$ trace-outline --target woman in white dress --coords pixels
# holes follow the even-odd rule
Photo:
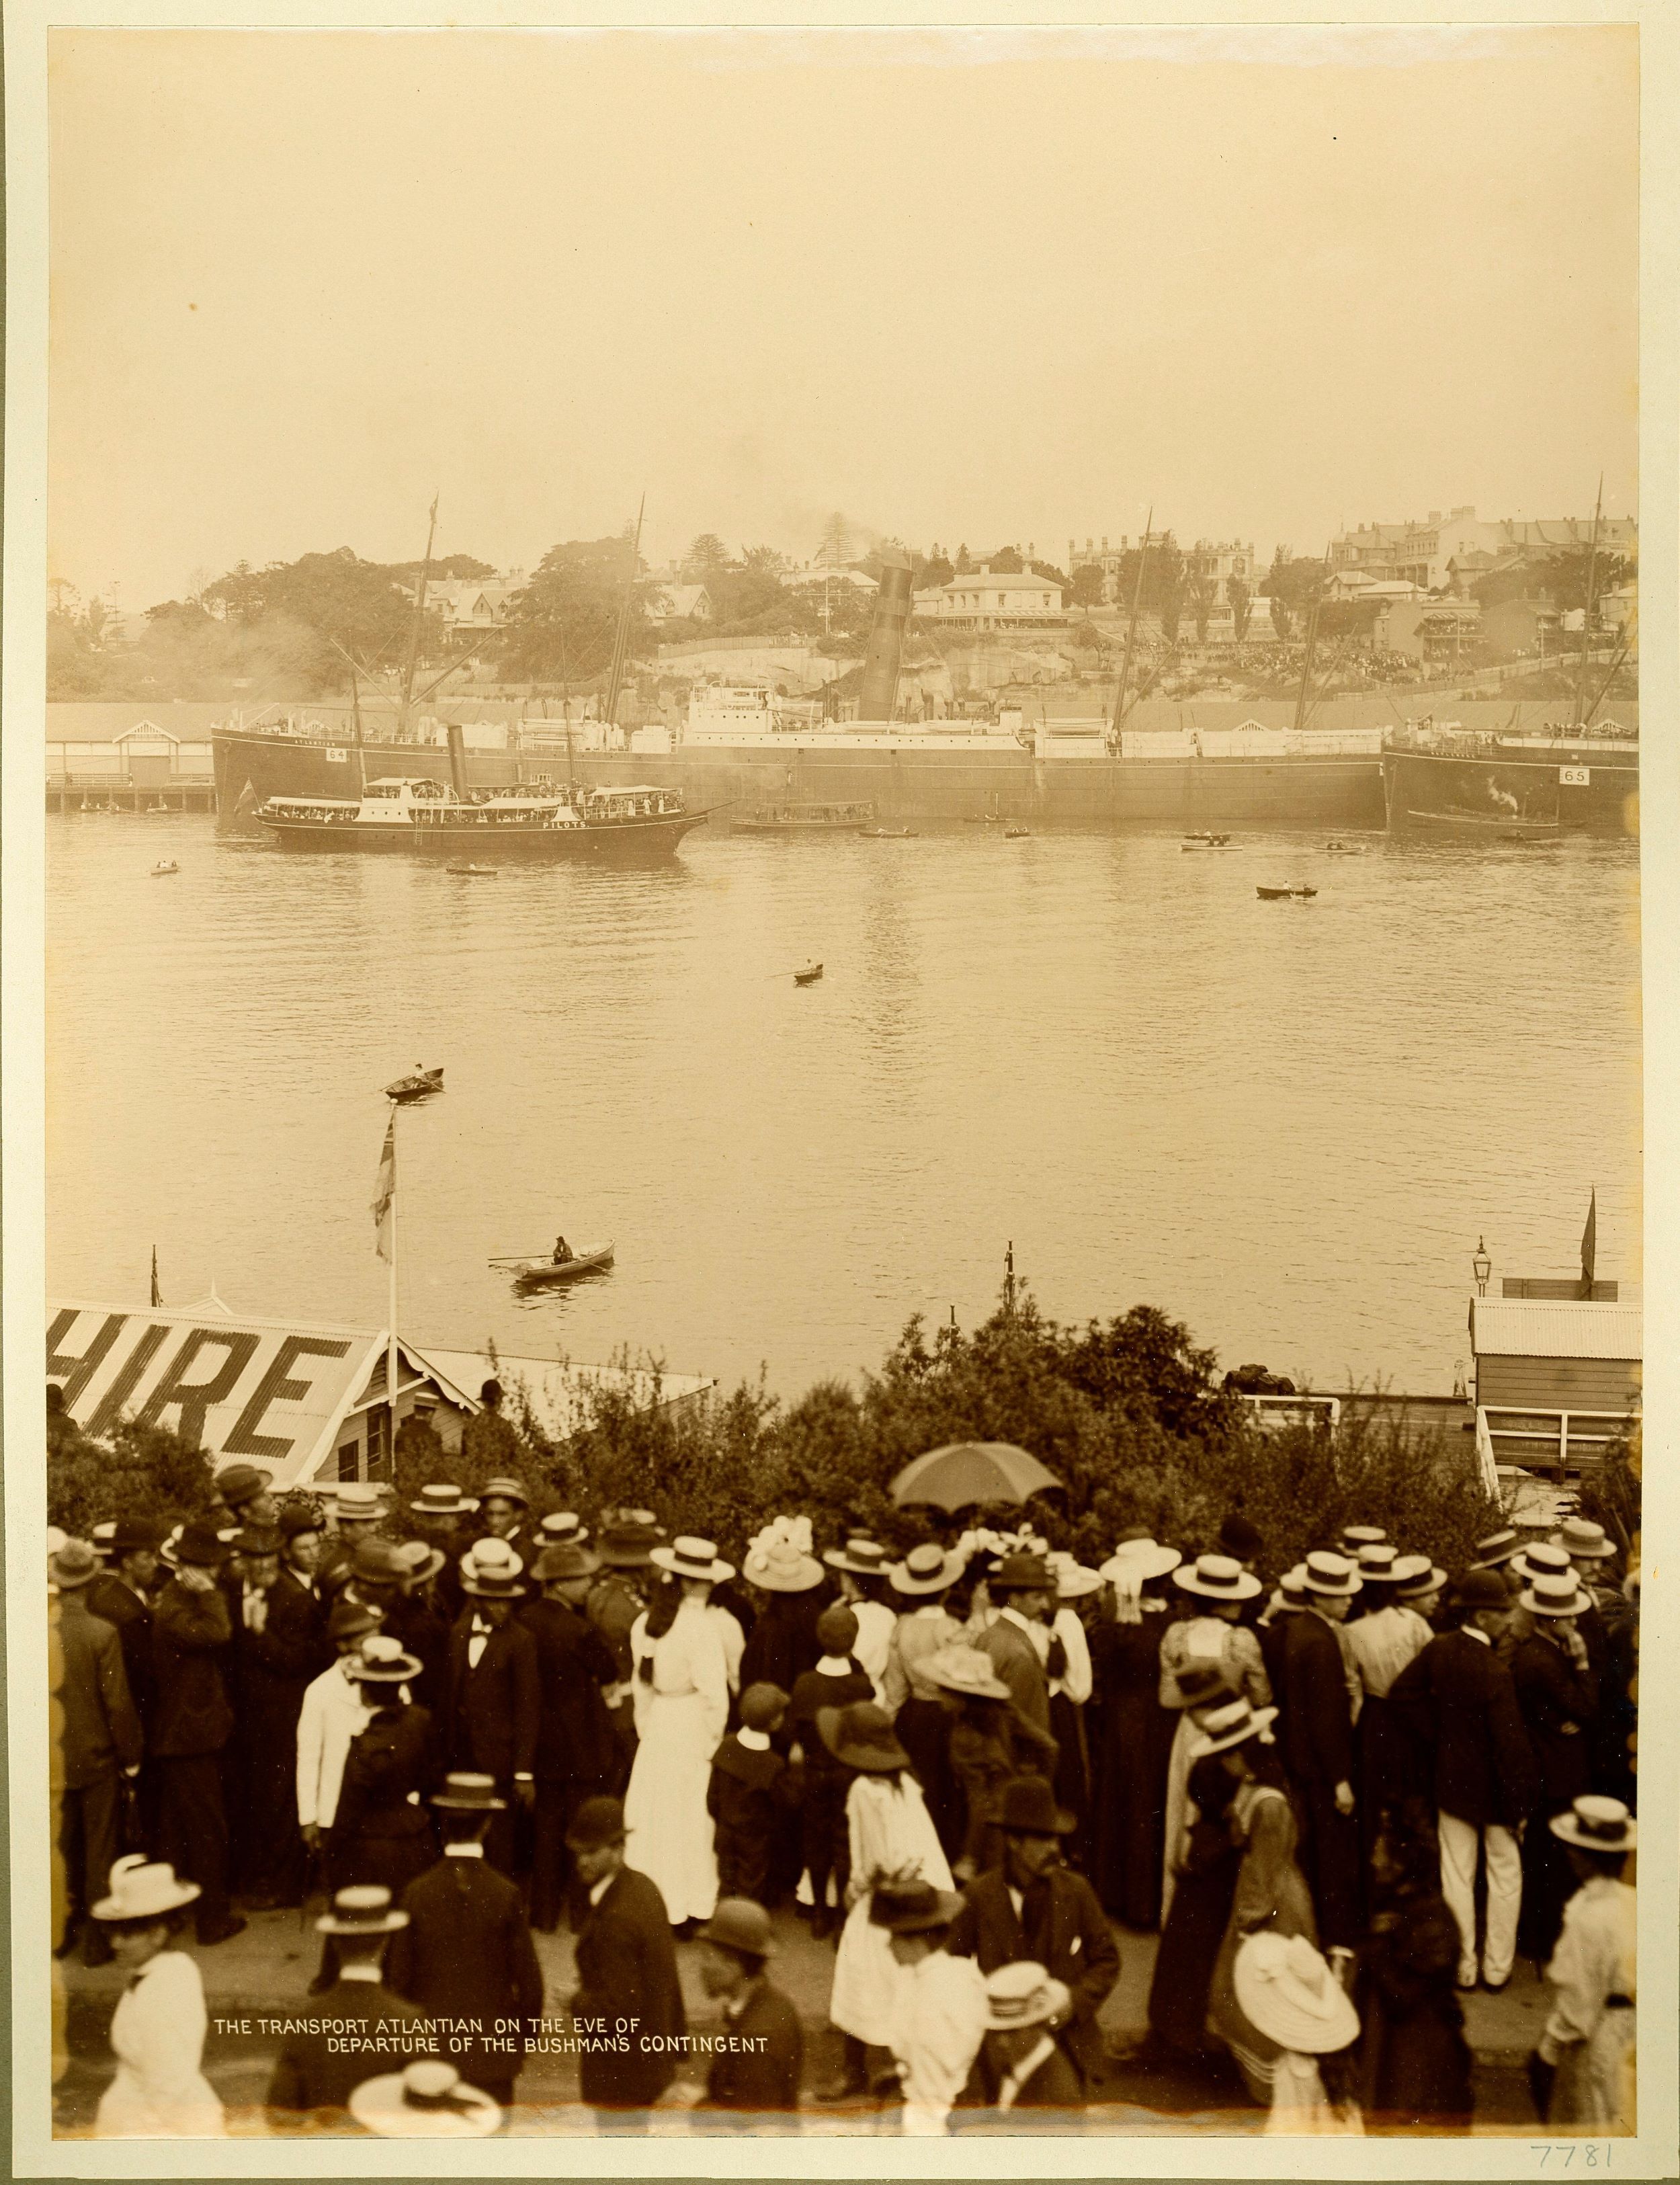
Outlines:
[[[884,1710],[866,1701],[841,1708],[818,1710],[818,1732],[835,1758],[854,1771],[846,1803],[851,1856],[846,1918],[839,1943],[829,2011],[830,2022],[845,2036],[843,2076],[820,2096],[834,2101],[866,2091],[868,2082],[867,2046],[885,2044],[899,2004],[904,1974],[894,1958],[888,1931],[870,1921],[870,1897],[883,1878],[918,1879],[946,1892],[953,1887],[950,1868],[906,1752]]]
[[[94,2128],[98,2138],[226,2137],[223,2106],[201,2071],[207,2017],[201,1975],[193,1958],[170,1946],[183,1910],[200,1895],[198,1885],[177,1880],[172,1868],[135,1854],[118,1859],[110,1871],[110,1894],[92,1907],[129,1981],[112,2019],[109,2040],[117,2059],[117,2073],[99,2102]]]
[[[706,1607],[712,1585],[733,1575],[733,1567],[718,1559],[712,1542],[681,1535],[668,1547],[654,1547],[651,1560],[667,1573],[650,1607],[637,1618],[629,1633],[633,1667],[632,1686],[639,1744],[624,1801],[628,1861],[658,1886],[673,1928],[710,1918],[717,1901],[713,1823],[706,1805],[712,1758],[724,1732],[728,1712],[728,1669],[721,1620]]]
[[[1169,1626],[1161,1646],[1160,1704],[1180,1715],[1169,1754],[1167,1780],[1161,1920],[1164,1925],[1187,1841],[1190,1815],[1187,1786],[1194,1745],[1203,1733],[1199,1718],[1205,1705],[1222,1692],[1247,1699],[1253,1708],[1269,1707],[1273,1695],[1256,1635],[1238,1623],[1242,1604],[1261,1592],[1260,1582],[1233,1557],[1208,1553],[1173,1572],[1173,1585],[1193,1596],[1189,1612]]]

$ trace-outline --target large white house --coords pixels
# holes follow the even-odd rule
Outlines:
[[[945,586],[914,594],[914,612],[919,619],[976,629],[1053,625],[1063,620],[1063,586],[1030,570],[1017,573],[995,573],[985,565],[980,570],[952,578]]]

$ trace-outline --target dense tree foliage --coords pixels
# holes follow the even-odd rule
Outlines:
[[[513,597],[501,647],[502,672],[515,679],[559,684],[598,677],[609,668],[628,584],[633,594],[628,640],[631,655],[645,651],[655,642],[647,612],[652,586],[639,567],[633,572],[633,546],[627,537],[559,543],[547,552],[527,585]]]

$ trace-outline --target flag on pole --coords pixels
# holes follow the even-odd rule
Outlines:
[[[162,1305],[159,1279],[157,1252],[153,1245],[151,1258],[150,1292],[150,1305],[154,1309]]]
[[[380,1257],[389,1260],[392,1223],[392,1210],[395,1191],[394,1112],[388,1124],[376,1184],[376,1191],[371,1210],[376,1226],[377,1251]]]
[[[1594,1278],[1596,1245],[1596,1189],[1593,1186],[1588,1211],[1581,1242],[1582,1296],[1583,1299],[1591,1299]]]

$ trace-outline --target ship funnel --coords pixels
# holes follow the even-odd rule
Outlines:
[[[466,802],[466,790],[464,733],[459,723],[450,723],[446,726],[451,785],[457,800]]]
[[[858,721],[890,721],[893,719],[902,659],[905,634],[913,607],[911,562],[901,549],[889,546],[879,551],[879,584],[863,665],[858,705]]]

